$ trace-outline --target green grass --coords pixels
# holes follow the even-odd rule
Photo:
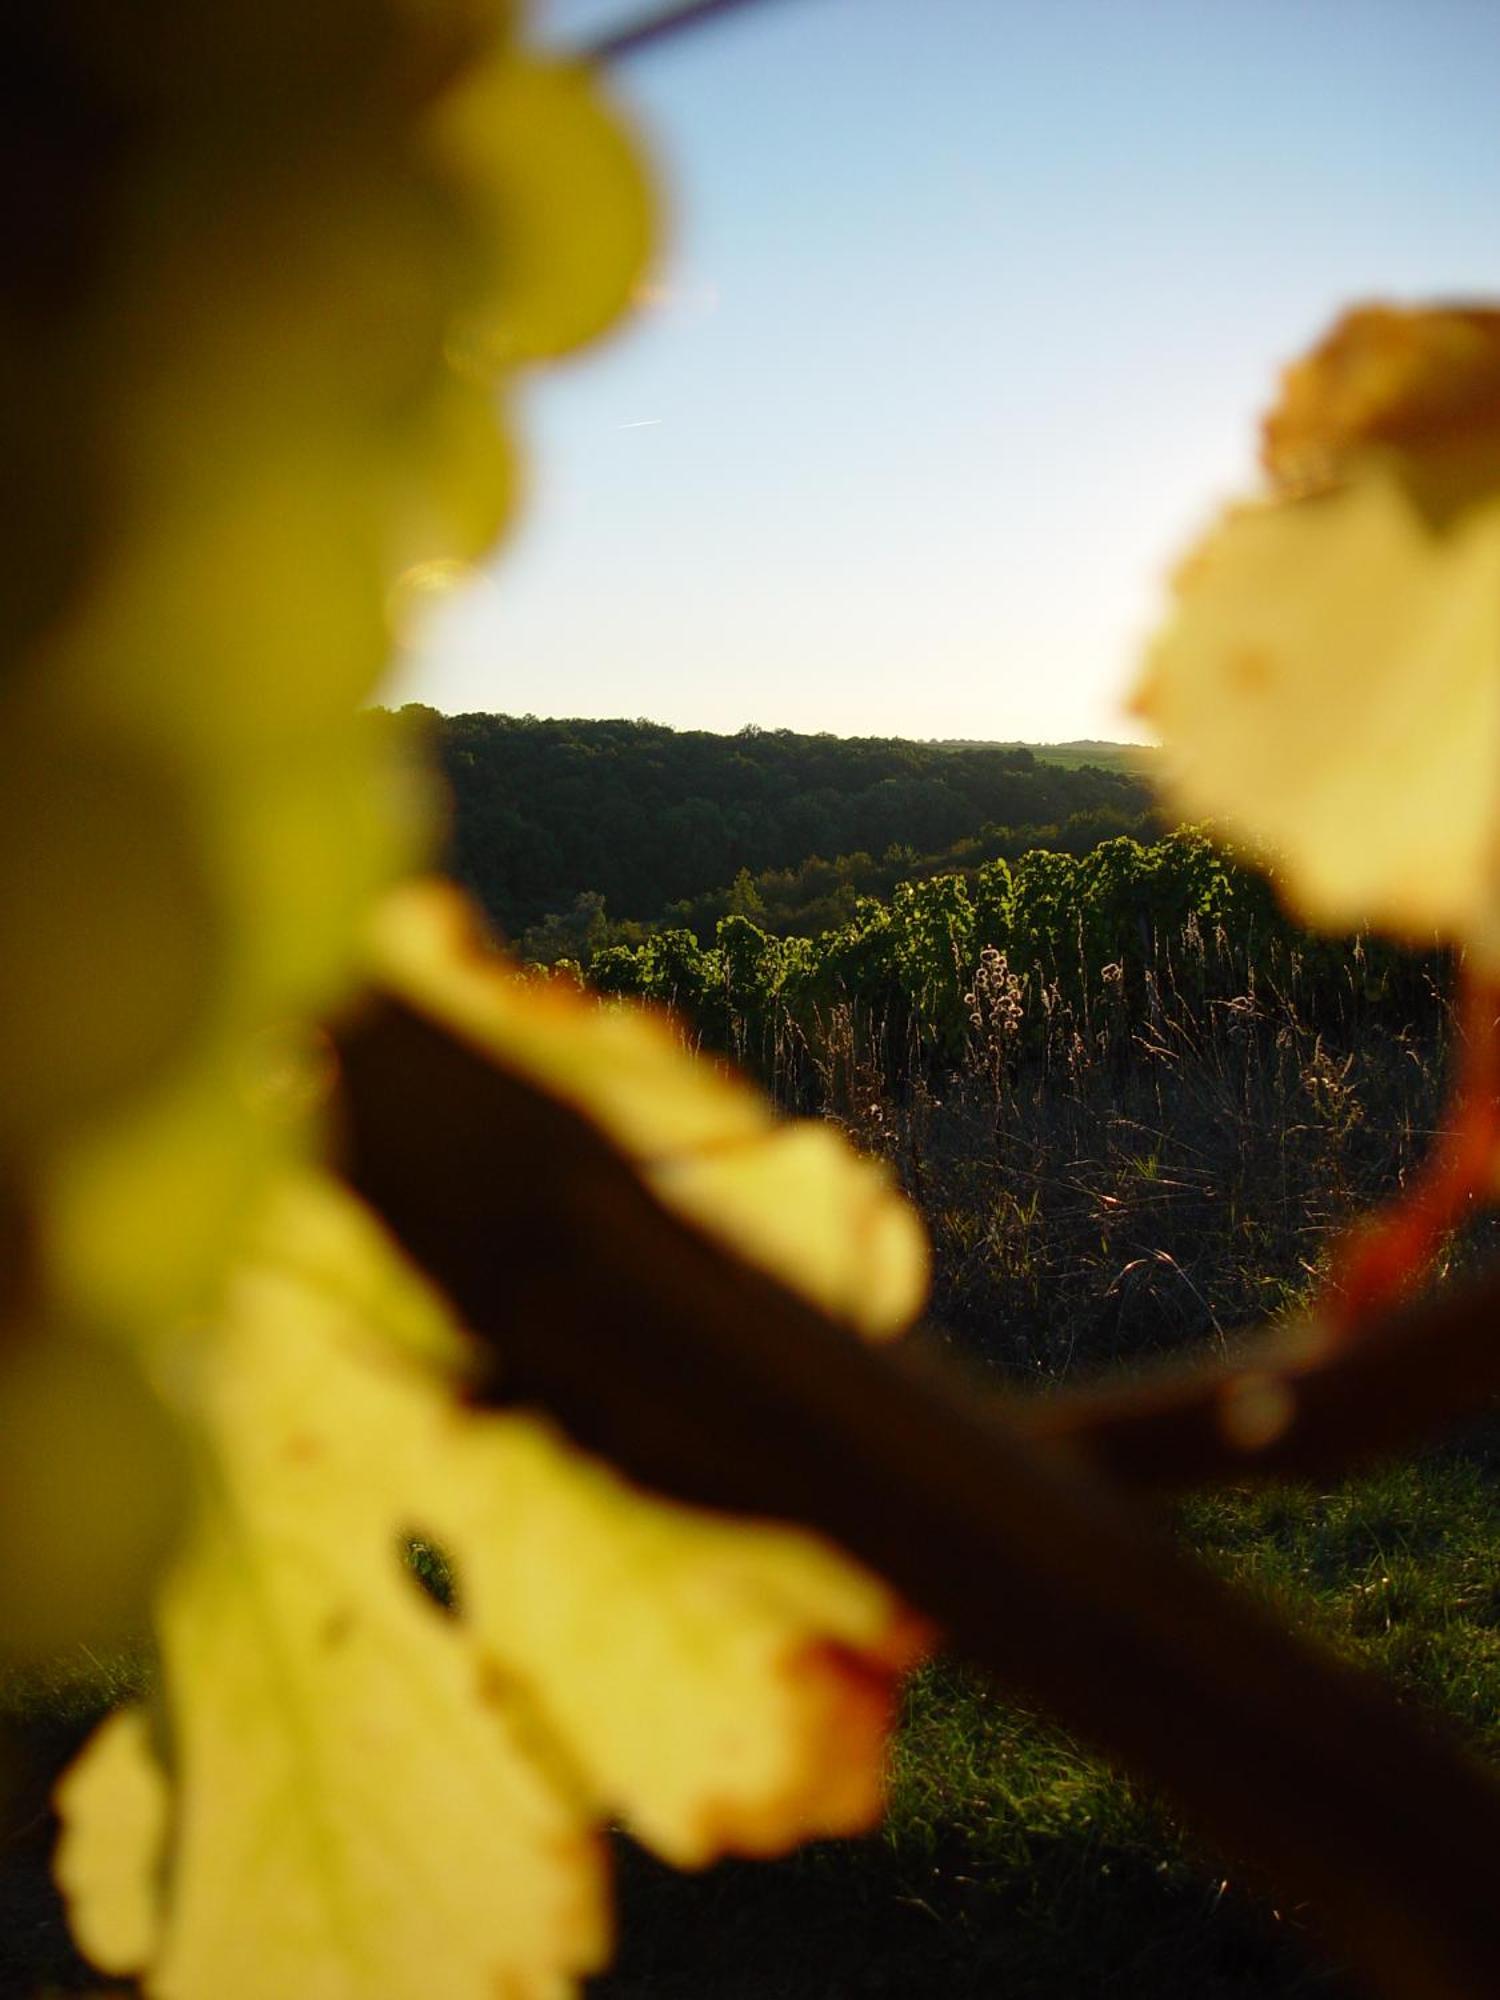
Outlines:
[[[890,1814],[880,1836],[867,1842],[817,1847],[774,1864],[727,1864],[699,1878],[677,1877],[623,1846],[624,1944],[616,1971],[596,1984],[600,2000],[680,2000],[707,1993],[738,2000],[820,2000],[826,1995],[1005,1996],[1005,2000],[1290,2000],[1350,1992],[1317,1952],[1305,1919],[1254,1893],[1241,1868],[1183,1832],[1160,1802],[1122,1780],[1047,1721],[1006,1702],[963,1665],[939,1660],[912,1681],[892,1765]],[[1390,1676],[1403,1696],[1448,1714],[1481,1755],[1500,1753],[1500,1453],[1484,1439],[1320,1492],[1288,1488],[1197,1497],[1178,1511],[1183,1542],[1238,1584],[1273,1601],[1290,1621]]]
[[[1190,1543],[1227,1576],[1265,1596],[1338,1649],[1386,1674],[1403,1694],[1449,1716],[1480,1754],[1500,1760],[1500,1455],[1494,1434],[1485,1432],[1465,1448],[1436,1453],[1319,1494],[1277,1488],[1255,1496],[1221,1493],[1200,1497],[1184,1510],[1183,1529]]]

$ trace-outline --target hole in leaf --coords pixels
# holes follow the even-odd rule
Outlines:
[[[409,1530],[399,1538],[402,1560],[416,1584],[433,1603],[448,1614],[457,1615],[460,1607],[457,1583],[452,1561],[439,1543],[424,1533]]]

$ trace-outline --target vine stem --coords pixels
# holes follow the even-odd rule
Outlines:
[[[1145,1778],[1161,1783],[1202,1826],[1300,1900],[1376,1991],[1397,2000],[1479,2000],[1500,1991],[1500,1923],[1491,1858],[1500,1846],[1500,1791],[1434,1729],[1410,1716],[1377,1682],[1306,1645],[1171,1546],[1123,1489],[1059,1439],[1043,1445],[957,1371],[866,1344],[663,1208],[597,1127],[391,995],[337,1028],[343,1173],[446,1292],[487,1355],[479,1400],[542,1410],[640,1484],[682,1501],[814,1527],[885,1578],[957,1648]]]
[[[730,13],[761,3],[763,0],[684,0],[684,4],[670,5],[652,10],[583,44],[577,52],[584,60],[599,64],[615,63]]]

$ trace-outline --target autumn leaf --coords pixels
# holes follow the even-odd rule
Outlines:
[[[1494,752],[1500,728],[1500,315],[1367,309],[1346,319],[1310,357],[1289,370],[1282,402],[1265,427],[1270,496],[1232,508],[1178,571],[1173,609],[1148,655],[1135,706],[1162,734],[1166,791],[1183,814],[1206,818],[1267,851],[1290,898],[1309,921],[1333,929],[1373,924],[1420,943],[1438,934],[1494,955],[1500,947],[1500,772]]]
[[[309,1178],[286,1192],[263,1232],[264,1257],[239,1274],[196,1392],[201,1491],[193,1536],[163,1585],[158,1620],[164,1677],[156,1737],[141,1718],[109,1721],[61,1786],[58,1871],[79,1940],[105,1970],[142,1972],[151,1994],[399,1996],[563,1993],[607,1951],[608,1917],[598,1825],[620,1817],[667,1858],[686,1865],[867,1827],[881,1808],[883,1749],[896,1673],[915,1657],[915,1631],[885,1587],[798,1530],[737,1524],[644,1496],[528,1414],[475,1414],[453,1397],[463,1338],[449,1329],[448,1369],[435,1366],[434,1297],[347,1196]],[[404,1552],[417,1535],[443,1548],[457,1585],[447,1613],[418,1587]]]
[[[314,1023],[358,989],[368,914],[380,894],[433,851],[437,790],[408,734],[368,704],[424,579],[460,577],[505,527],[518,488],[510,390],[522,367],[594,339],[626,306],[653,246],[655,200],[639,143],[594,73],[529,51],[513,8],[354,5],[302,8],[141,6],[124,33],[112,9],[13,9],[2,30],[10,69],[50,80],[16,134],[18,183],[66,188],[47,254],[13,269],[3,334],[13,388],[7,435],[29,493],[27,535],[0,552],[1,922],[15,947],[0,1003],[0,1194],[26,1234],[25,1337],[96,1345],[96,1367],[178,1375],[173,1353],[217,1314],[224,1280],[278,1177],[322,1153],[331,1069]],[[16,1644],[40,1630],[86,1635],[60,1615],[89,1596],[99,1571],[81,1507],[55,1510],[36,1615],[20,1601],[42,1566],[14,1565],[4,1612]],[[102,1512],[129,1515],[131,1480],[120,1475]]]
[[[141,1729],[108,1723],[59,1793],[66,1831],[56,1864],[80,1941],[108,1971],[143,1972],[156,1995],[482,1996],[555,1992],[560,1975],[591,1970],[606,1947],[601,1864],[580,1790],[537,1760],[521,1702],[483,1698],[478,1659],[465,1629],[428,1602],[402,1563],[402,1532],[430,1516],[455,1415],[442,1383],[385,1354],[338,1302],[270,1268],[241,1274],[200,1392],[202,1492],[192,1541],[165,1581],[158,1612],[166,1766]],[[149,1796],[165,1784],[171,1813],[120,1810],[121,1797]]]

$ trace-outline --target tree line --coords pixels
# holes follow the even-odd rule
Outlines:
[[[448,867],[474,892],[500,931],[514,939],[553,916],[562,924],[606,910],[610,919],[683,926],[709,939],[722,916],[747,914],[773,932],[823,929],[850,918],[857,897],[892,894],[899,880],[941,868],[970,867],[1047,843],[1081,850],[1112,834],[1146,832],[1153,803],[1144,779],[1125,771],[1051,765],[1025,746],[931,743],[746,729],[733,736],[675,730],[647,721],[556,721],[488,714],[446,716],[412,706],[399,713],[423,728],[436,748],[453,803]]]

